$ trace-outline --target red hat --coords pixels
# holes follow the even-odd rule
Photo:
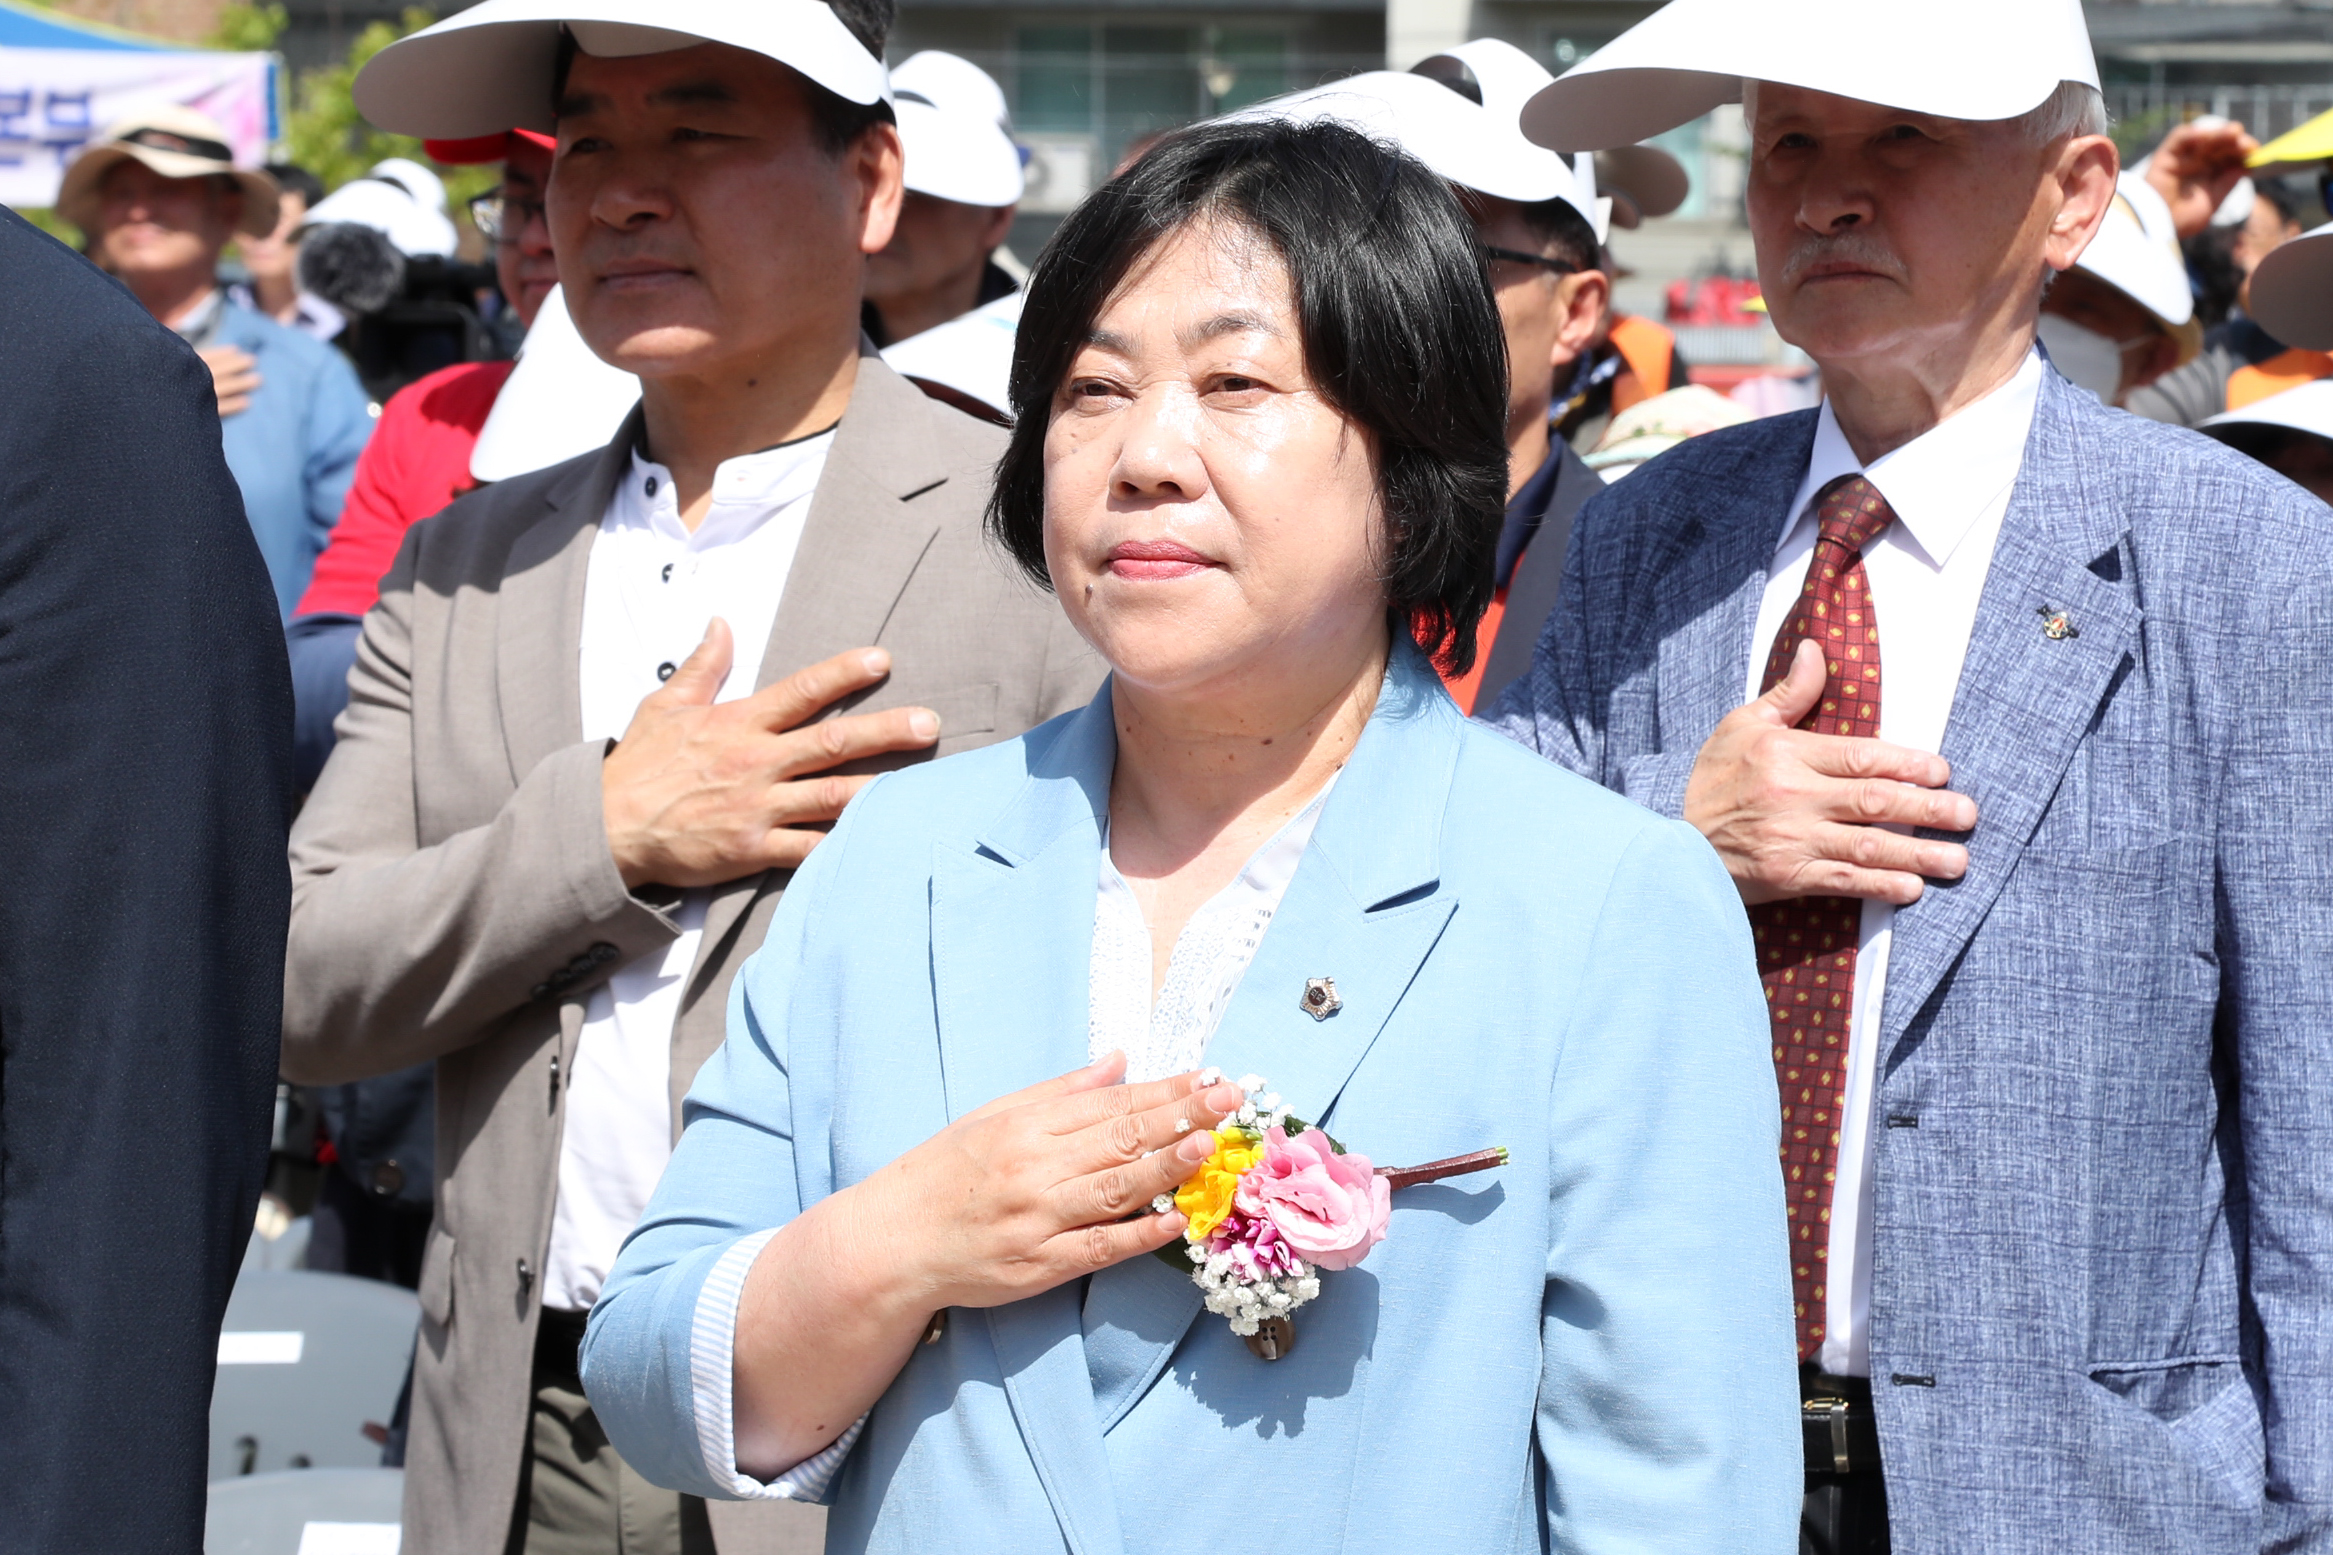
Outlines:
[[[484,164],[506,160],[513,137],[546,150],[556,150],[556,137],[525,129],[512,129],[504,133],[457,139],[425,139],[423,144],[428,157],[443,165],[455,166]]]

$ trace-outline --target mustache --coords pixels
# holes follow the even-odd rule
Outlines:
[[[1900,280],[1904,265],[1890,247],[1874,234],[1851,230],[1841,233],[1809,235],[1800,239],[1786,256],[1782,268],[1783,279],[1791,284],[1801,280],[1817,266],[1845,264]]]

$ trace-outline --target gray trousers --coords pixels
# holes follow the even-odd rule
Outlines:
[[[598,1422],[571,1364],[564,1367],[538,1350],[527,1457],[506,1555],[713,1555],[714,1545],[703,1500],[651,1485],[617,1455]]]

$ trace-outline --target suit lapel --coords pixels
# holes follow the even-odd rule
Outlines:
[[[2014,869],[2118,670],[2137,645],[2143,613],[2128,589],[2101,576],[2091,565],[2116,551],[2126,531],[2109,497],[2084,488],[2079,450],[2083,419],[2107,413],[2052,372],[2046,374],[2020,475],[1991,561],[1941,751],[1952,767],[1952,787],[1976,800],[1981,820],[1967,840],[1971,864],[1960,882],[1929,885],[1919,902],[1894,914],[1881,1028],[1884,1053],[1893,1047],[1973,936]],[[2065,611],[2080,635],[2053,638],[2045,631],[2044,611]]]
[[[1033,752],[1027,785],[971,851],[943,849],[933,863],[931,940],[944,1091],[950,1118],[1087,1062],[1087,992],[1102,823],[1116,747],[1107,688],[1044,749]],[[985,1313],[1012,1409],[1069,1547],[1078,1555],[1118,1555],[1123,1547],[1081,1331],[1079,1283]]]
[[[1306,853],[1207,1050],[1207,1062],[1235,1078],[1253,1072],[1268,1080],[1298,1117],[1333,1127],[1336,1098],[1388,1023],[1459,904],[1438,891],[1440,827],[1458,757],[1460,717],[1420,655],[1405,647],[1397,655],[1372,719],[1329,797]],[[1110,1269],[1092,1279],[1084,1310],[1091,1388],[1106,1431],[1136,1404],[1166,1365],[1202,1304],[1189,1277],[1146,1257]],[[1306,981],[1314,977],[1333,978],[1342,1008],[1318,1022],[1301,1007]]]
[[[641,414],[636,408],[600,455],[546,495],[548,511],[512,544],[500,589],[496,651],[497,684],[502,725],[514,783],[523,780],[547,755],[582,740],[579,654],[589,557],[602,515],[637,442]]]
[[[852,395],[814,494],[756,675],[757,690],[836,653],[877,642],[895,604],[939,528],[939,520],[910,500],[948,480],[948,470],[933,456],[931,439],[917,435],[933,411],[925,397],[871,355],[862,355]],[[698,960],[692,971],[690,999],[700,996],[714,969],[728,962],[726,943],[759,894],[779,879],[767,872],[720,886],[709,905]]]
[[[1717,723],[1743,702],[1749,662],[1759,647],[1751,641],[1772,558],[1790,515],[1789,506],[1806,471],[1818,416],[1805,412],[1767,438],[1746,441],[1738,468],[1714,474],[1704,490],[1729,493],[1680,532],[1676,575],[1661,587],[1666,602],[1660,632],[1660,731],[1663,750],[1697,750]]]

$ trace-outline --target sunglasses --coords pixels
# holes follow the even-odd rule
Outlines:
[[[497,192],[475,197],[466,203],[473,223],[481,235],[490,242],[501,244],[516,244],[527,225],[544,214],[542,201],[525,201],[509,198]]]
[[[1580,267],[1565,260],[1487,244],[1478,244],[1479,251],[1486,261],[1503,261],[1524,264],[1544,268],[1558,276],[1579,273]]]

